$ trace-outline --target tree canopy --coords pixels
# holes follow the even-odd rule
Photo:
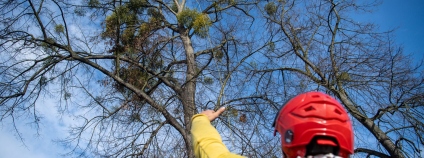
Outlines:
[[[355,13],[372,11],[378,3],[374,1],[328,0],[323,1],[293,0],[273,0],[267,1],[245,0],[190,1],[182,0],[90,0],[74,1],[52,0],[7,0],[0,3],[0,50],[3,56],[0,60],[0,121],[5,119],[26,116],[28,121],[36,125],[43,120],[39,113],[43,106],[40,102],[46,98],[56,98],[58,111],[65,115],[73,115],[78,123],[70,128],[69,135],[61,141],[70,147],[69,155],[85,157],[92,155],[107,157],[194,157],[190,135],[191,117],[202,110],[226,106],[227,110],[214,124],[222,136],[230,151],[249,157],[278,157],[282,154],[279,137],[273,137],[272,123],[275,115],[287,100],[300,93],[308,91],[323,91],[337,98],[351,115],[355,131],[355,155],[369,155],[381,157],[419,157],[424,141],[423,135],[424,79],[423,67],[410,62],[411,58],[396,41],[391,30],[381,31],[373,23],[359,23],[352,18]]]

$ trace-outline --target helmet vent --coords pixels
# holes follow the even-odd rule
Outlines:
[[[337,109],[335,109],[334,112],[340,115],[342,115],[342,112]]]
[[[319,98],[321,96],[319,95],[312,95],[313,98]]]
[[[304,109],[306,112],[317,110],[312,106],[310,106]]]

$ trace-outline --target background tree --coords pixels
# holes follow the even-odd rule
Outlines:
[[[270,2],[264,5],[263,13],[268,21],[269,31],[275,35],[275,52],[265,55],[274,62],[267,61],[267,68],[262,70],[257,75],[261,77],[266,73],[270,73],[283,79],[288,78],[294,88],[282,84],[280,89],[287,93],[293,92],[293,88],[303,91],[308,90],[322,90],[337,97],[346,108],[354,119],[356,135],[356,147],[355,152],[384,157],[420,157],[420,148],[423,144],[422,138],[423,126],[422,121],[417,121],[422,117],[423,107],[423,74],[421,65],[415,66],[411,65],[411,58],[403,53],[402,47],[396,46],[392,40],[390,31],[378,33],[374,25],[359,23],[349,17],[356,11],[368,11],[377,3],[368,1],[361,3],[350,1],[294,1]],[[370,148],[368,132],[374,137],[378,148]]]
[[[94,155],[109,157],[193,157],[190,134],[190,118],[199,111],[227,106],[227,112],[215,123],[230,151],[251,157],[277,157],[281,155],[280,140],[272,136],[272,124],[275,114],[285,101],[302,92],[313,90],[324,91],[337,97],[345,106],[354,119],[357,144],[355,152],[384,157],[419,156],[423,141],[422,136],[423,75],[419,66],[414,67],[399,46],[394,45],[390,33],[375,33],[374,25],[357,23],[348,17],[356,11],[372,9],[374,2],[361,3],[349,1],[323,1],[279,0],[262,2],[238,0],[203,1],[167,0],[85,0],[80,2],[19,0],[1,2],[1,16],[0,46],[3,57],[0,61],[0,109],[1,119],[30,117],[35,126],[43,119],[39,112],[44,98],[58,98],[58,111],[74,116],[79,123],[73,127],[69,135],[63,142],[73,148],[69,154],[90,157]],[[363,143],[370,132],[377,146]]]

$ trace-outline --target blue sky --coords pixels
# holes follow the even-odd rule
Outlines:
[[[7,119],[0,123],[0,157],[27,157],[38,158],[60,157],[59,154],[64,152],[63,148],[59,145],[53,142],[53,140],[66,138],[67,133],[66,126],[72,124],[72,120],[69,118],[58,119],[59,114],[55,110],[54,100],[45,100],[44,103],[45,108],[38,110],[46,116],[43,120],[43,122],[39,136],[35,136],[36,133],[34,129],[24,122],[18,123],[19,128],[25,140],[25,146],[16,136],[11,125],[11,120]],[[381,31],[397,28],[395,34],[396,42],[404,46],[405,53],[412,54],[417,59],[422,59],[424,56],[424,49],[420,48],[424,46],[424,0],[408,0],[404,1],[394,0],[385,0],[382,5],[375,9],[375,13],[364,16],[358,16],[359,20],[372,21],[380,26]]]
[[[377,8],[373,14],[369,14],[359,17],[365,20],[374,22],[379,25],[381,30],[383,31],[385,30],[396,29],[395,35],[395,39],[397,43],[403,45],[405,53],[414,55],[415,59],[422,59],[424,56],[424,49],[422,48],[424,45],[424,0],[408,0],[404,1],[396,0],[384,0],[382,4]]]

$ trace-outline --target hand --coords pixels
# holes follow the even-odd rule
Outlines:
[[[214,120],[218,117],[219,117],[220,114],[225,111],[225,107],[223,107],[219,108],[216,112],[213,110],[206,110],[200,113],[201,114],[202,114],[206,115],[209,120],[210,121],[212,122]]]

